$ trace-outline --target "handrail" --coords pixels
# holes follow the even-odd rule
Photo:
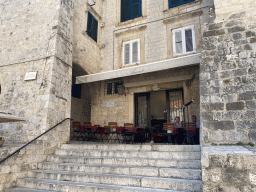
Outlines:
[[[2,163],[12,156],[18,152],[22,149],[24,148],[39,138],[44,135],[48,132],[55,128],[56,127],[61,124],[65,121],[69,119],[72,120],[71,118],[65,118],[65,119],[58,123],[54,126],[49,129],[40,135],[29,142],[23,146],[16,150],[16,151],[9,155],[5,158],[0,161],[0,165]]]

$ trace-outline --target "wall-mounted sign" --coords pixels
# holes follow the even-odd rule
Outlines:
[[[35,80],[37,75],[37,72],[26,72],[25,77],[24,81],[25,79],[25,81],[30,80]]]

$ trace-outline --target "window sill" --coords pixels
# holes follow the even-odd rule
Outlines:
[[[122,22],[120,22],[115,26],[118,27],[125,26],[126,25],[135,23],[141,21],[145,20],[147,17],[148,16],[143,16],[133,19]]]
[[[193,52],[189,52],[184,54],[179,54],[173,55],[173,58],[176,58],[190,55],[194,54],[198,54],[197,53],[196,51],[191,51]]]
[[[140,61],[140,63],[126,64],[122,64],[122,67],[121,65],[120,69],[124,68],[135,67],[140,65],[145,64],[145,62],[141,63]]]
[[[92,39],[86,32],[87,31],[83,31],[82,33],[88,40],[89,38],[89,42],[90,41],[94,44],[100,49],[102,48],[99,44]]]

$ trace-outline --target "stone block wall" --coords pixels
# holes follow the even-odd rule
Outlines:
[[[219,147],[204,147],[202,151],[202,172],[203,170],[202,179],[204,184],[203,187],[203,192],[252,192],[256,191],[256,152],[255,148],[249,147],[225,146],[223,147],[217,146]]]
[[[89,6],[93,4],[93,1],[87,0],[78,0],[74,2],[74,22],[73,29],[74,33],[73,44],[73,62],[81,66],[88,74],[100,72],[102,69],[100,65],[102,60],[101,55],[101,51],[102,37],[101,35],[102,31],[100,26],[102,21],[102,6],[103,0],[96,0],[94,6]],[[98,21],[98,41],[96,42],[90,37],[86,34],[87,28],[87,24],[88,10]],[[82,75],[84,74],[79,74]]]
[[[230,1],[225,0],[221,1],[215,1],[215,11],[216,19],[207,25],[207,29],[204,31],[202,39],[202,56],[200,68],[201,114],[203,137],[202,136],[203,143],[208,145],[212,143],[235,143],[240,142],[249,143],[247,142],[256,143],[256,130],[255,121],[256,109],[255,105],[256,101],[255,95],[256,85],[255,87],[256,43],[256,1]],[[234,9],[239,5],[240,9]]]
[[[0,69],[1,71],[0,82],[2,90],[0,96],[0,111],[10,113],[28,119],[24,122],[0,124],[0,135],[5,137],[6,143],[24,143],[29,141],[37,136],[57,123],[70,116],[71,88],[72,59],[73,19],[73,1],[69,1],[65,0],[59,1],[50,0],[42,2],[29,1],[3,1],[0,8],[1,16],[1,21],[0,30],[3,32],[0,38],[1,48],[1,60]],[[68,123],[66,122],[53,131],[51,136],[46,136],[41,139],[46,140],[50,139],[55,146],[62,142],[67,142],[69,137],[69,130]],[[25,81],[24,79],[26,72],[37,72],[36,80]]]
[[[4,191],[4,189],[15,187],[17,182],[17,179],[27,177],[28,175],[29,170],[38,168],[38,163],[46,160],[47,155],[52,154],[53,154],[54,150],[54,149],[42,144],[32,144],[23,149],[15,155],[11,157],[2,164],[0,166],[0,191]],[[21,145],[5,145],[0,148],[0,155],[1,159],[8,156],[9,155],[21,147]]]

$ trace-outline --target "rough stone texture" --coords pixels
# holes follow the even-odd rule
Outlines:
[[[230,146],[218,146],[216,147],[203,147],[202,154],[202,179],[204,184],[203,189],[204,192],[211,192],[215,191],[218,192],[222,191],[227,192],[229,191],[236,192],[256,191],[256,186],[255,180],[256,176],[255,174],[256,166],[256,152],[255,148],[250,147]]]
[[[251,27],[256,24],[255,14],[256,6],[255,1],[239,1],[215,0],[215,20],[206,25],[206,28],[202,35],[202,58],[200,68],[201,71],[200,76],[201,110],[202,114],[209,114],[201,117],[203,135],[202,139],[204,144],[208,145],[212,143],[233,143],[242,142],[247,143],[249,142],[256,143],[252,132],[255,128],[255,101],[256,97],[255,90],[255,59],[253,56],[256,49],[255,43],[251,42],[255,35],[255,28]],[[213,137],[217,130],[220,137]],[[234,134],[230,132],[232,130]]]
[[[45,143],[43,144],[33,144],[23,149],[0,165],[0,191],[2,191],[7,188],[15,187],[18,178],[22,178],[28,176],[29,170],[38,168],[38,163],[46,160],[46,155],[53,154],[54,150],[54,149]],[[10,144],[12,145],[6,145],[4,144],[0,149],[0,155],[1,159],[0,160],[6,157],[21,147],[23,145],[17,145]]]
[[[1,23],[0,27],[2,34],[0,38],[1,50],[1,61],[0,68],[1,72],[0,81],[1,86],[0,103],[0,111],[11,113],[17,116],[24,117],[28,121],[21,123],[8,123],[0,125],[0,135],[5,137],[6,143],[24,143],[34,138],[65,118],[70,117],[71,83],[72,48],[73,24],[73,1],[56,1],[50,0],[46,2],[36,2],[30,0],[26,1],[3,1],[0,6],[1,18]],[[69,137],[68,121],[56,129],[42,139],[54,141],[67,142]],[[24,79],[26,72],[33,72],[37,72],[36,80],[25,81]]]
[[[255,35],[256,11],[256,1],[215,0],[215,19],[207,25],[202,37],[202,58],[200,67],[201,115],[201,123],[202,159],[202,169],[203,191],[208,192],[249,192],[256,191],[255,179],[256,161],[256,157],[255,148],[249,147],[228,146],[208,147],[211,144],[229,144],[241,142],[246,143],[256,143],[255,130],[255,112],[256,107],[255,102],[255,54],[256,46],[254,42]],[[214,81],[218,83],[209,84]]]

